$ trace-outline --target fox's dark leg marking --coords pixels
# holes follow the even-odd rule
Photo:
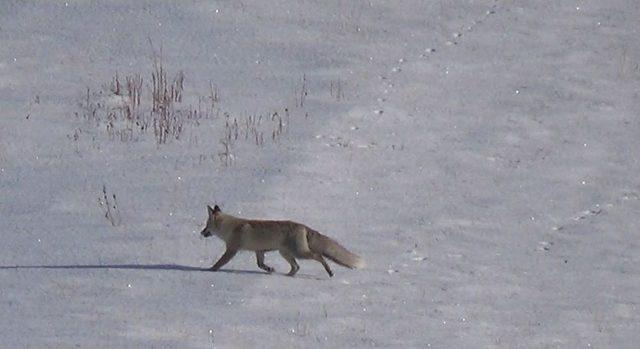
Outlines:
[[[300,258],[311,259],[313,259],[321,263],[328,274],[331,278],[333,275],[333,273],[329,266],[326,262],[324,258],[321,254],[313,252],[314,251],[309,251],[309,252],[305,254],[300,256]]]
[[[289,276],[294,276],[297,272],[299,270],[299,266],[292,254],[290,252],[286,252],[282,250],[278,250],[284,259],[288,261],[291,267],[290,272],[286,275]]]
[[[269,266],[264,263],[264,251],[257,251],[256,254],[257,263],[258,267],[270,273],[274,271],[274,268],[273,268]]]
[[[218,270],[227,263],[234,257],[237,252],[237,250],[235,249],[231,249],[227,248],[225,252],[221,257],[210,269],[212,271],[216,271]]]
[[[315,253],[315,255],[314,259],[320,262],[323,266],[325,270],[331,278],[332,276],[333,278],[333,273],[329,266],[326,262],[323,256],[320,254]]]

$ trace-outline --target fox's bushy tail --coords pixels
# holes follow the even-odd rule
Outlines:
[[[317,252],[334,262],[342,266],[353,269],[361,269],[365,267],[365,263],[363,259],[349,251],[334,240],[311,229],[307,229],[309,246],[312,251]]]

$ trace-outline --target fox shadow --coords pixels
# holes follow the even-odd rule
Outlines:
[[[89,264],[85,265],[26,265],[4,266],[0,266],[0,270],[25,270],[29,269],[54,270],[81,269],[104,269],[127,270],[150,270],[173,271],[200,272],[213,272],[208,268],[198,267],[174,264]],[[265,271],[251,270],[225,269],[219,269],[215,273],[241,274],[254,275],[267,275],[271,274],[282,275],[287,275],[278,272],[270,273]],[[306,279],[320,279],[310,275],[298,274],[294,277]]]
[[[68,269],[109,269],[132,270],[153,270],[176,271],[207,272],[211,272],[210,268],[205,268],[174,264],[91,264],[87,265],[27,265],[5,266],[0,266],[0,270],[41,269],[48,269],[46,270],[57,269],[61,270]],[[226,269],[221,269],[216,272],[239,274],[267,274],[267,272],[246,270]]]

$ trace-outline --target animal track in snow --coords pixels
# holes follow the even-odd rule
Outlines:
[[[465,25],[460,28],[460,30],[452,33],[452,39],[448,40],[443,44],[446,46],[455,46],[460,44],[465,32],[470,32],[474,30],[477,26],[485,22],[487,18],[495,14],[497,5],[493,4],[488,10],[486,10],[480,19],[474,20],[469,25]],[[422,58],[428,57],[430,55],[436,53],[436,48],[428,47],[424,51],[420,56]]]
[[[632,200],[635,201],[640,200],[640,194],[633,192],[625,192],[617,198],[613,203],[597,204],[594,205],[589,209],[581,211],[574,215],[570,218],[566,219],[567,223],[554,226],[552,230],[556,232],[562,231],[570,227],[576,226],[579,224],[583,224],[606,212],[611,211],[616,207],[621,207],[628,201]],[[555,241],[547,240],[545,241],[539,241],[536,249],[539,251],[551,251]]]
[[[570,226],[577,224],[582,221],[586,219],[595,217],[607,211],[612,209],[617,206],[621,206],[625,201],[633,200],[635,201],[640,199],[640,195],[634,192],[625,192],[617,199],[615,203],[596,204],[589,209],[579,212],[570,219],[574,222],[568,222],[568,223],[559,225],[552,228],[555,231],[560,231]]]

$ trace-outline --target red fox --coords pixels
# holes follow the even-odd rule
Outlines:
[[[256,220],[239,218],[222,212],[216,204],[214,208],[207,206],[208,212],[208,219],[205,227],[201,233],[205,238],[214,235],[226,242],[226,251],[222,256],[209,270],[216,271],[232,259],[239,250],[255,251],[258,267],[270,273],[275,270],[264,263],[264,252],[278,250],[282,256],[292,266],[287,276],[294,276],[300,268],[295,258],[308,259],[313,259],[321,263],[330,277],[334,275],[324,258],[325,257],[336,263],[345,267],[361,269],[365,266],[363,259],[352,253],[332,239],[302,224],[290,221]]]

